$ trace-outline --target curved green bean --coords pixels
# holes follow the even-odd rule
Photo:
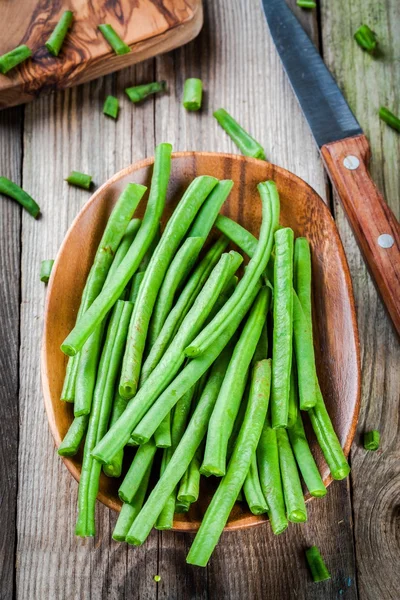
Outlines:
[[[268,408],[271,376],[271,359],[257,362],[253,369],[247,409],[228,468],[227,473],[220,483],[204,516],[200,527],[187,557],[187,563],[202,566],[206,565],[217,543],[244,482],[259,441]]]
[[[58,454],[62,456],[74,456],[78,451],[83,438],[86,432],[88,424],[89,419],[89,415],[84,415],[80,417],[75,417],[58,449]]]
[[[271,426],[269,418],[266,418],[263,429],[257,449],[257,459],[261,488],[268,505],[268,514],[273,532],[276,536],[281,533],[288,527],[288,523],[285,510],[285,506],[279,460],[279,456],[277,440],[277,432]]]
[[[315,406],[308,411],[312,425],[318,441],[330,470],[333,478],[339,480],[343,479],[350,473],[350,467],[343,452],[342,448],[334,429],[323,399],[323,398],[317,378],[316,383],[317,401]]]
[[[287,431],[283,429],[278,429],[276,434],[278,447],[280,467],[287,517],[290,522],[305,522],[307,519],[307,512],[300,480],[296,463],[289,440]]]
[[[243,489],[247,503],[251,512],[256,515],[259,515],[268,512],[268,506],[262,491],[259,476],[257,462],[256,452],[254,452],[249,469],[243,485]]]
[[[226,470],[227,449],[229,440],[245,389],[247,378],[247,373],[266,319],[268,295],[267,289],[262,287],[252,307],[239,339],[236,345],[209,424],[203,462],[201,468],[201,474],[208,475],[224,476]]]
[[[139,489],[148,469],[151,469],[157,449],[154,440],[152,439],[145,444],[139,447],[128,471],[118,490],[119,497],[125,502],[130,503]]]
[[[135,395],[138,386],[143,356],[150,320],[156,299],[166,271],[180,243],[201,206],[218,181],[214,177],[200,176],[193,180],[187,189],[167,224],[160,241],[154,253],[146,270],[144,278],[140,287],[130,325],[127,347],[124,356],[119,389],[122,396],[129,399]]]
[[[191,339],[201,327],[210,312],[224,285],[232,276],[242,262],[242,258],[237,252],[231,252],[223,255],[211,274],[206,284],[196,300],[192,308],[186,316],[173,341],[157,367],[137,393],[134,402],[129,403],[123,416],[116,422],[93,452],[94,457],[101,462],[106,463],[127,443],[131,436],[131,432],[149,410],[156,400],[173,379],[184,361],[185,357],[183,350],[189,339]],[[153,422],[154,427],[152,434],[175,403],[199,378],[209,366],[208,364],[181,394],[172,398],[172,404],[164,413],[159,412],[158,417]]]
[[[246,303],[248,297],[256,285],[268,262],[272,249],[274,229],[279,219],[279,197],[275,184],[270,181],[257,185],[261,197],[263,217],[261,225],[259,240],[255,254],[248,264],[243,277],[239,282],[235,291],[224,306],[214,318],[201,332],[185,350],[186,355],[192,357],[201,354],[206,348],[210,347],[235,318],[242,305]]]
[[[293,336],[293,230],[289,228],[282,228],[275,232],[274,292],[273,315],[274,319],[273,340],[272,386],[271,397],[271,419],[273,428],[286,428],[288,424],[288,417]]]
[[[238,223],[235,221],[224,215],[218,215],[215,224],[216,228],[233,242],[251,258],[254,254],[257,248],[258,241],[256,237]]]
[[[221,353],[212,366],[209,377],[186,429],[162,476],[157,483],[132,526],[126,538],[126,542],[138,545],[142,544],[148,536],[164,505],[184,474],[190,463],[207,430],[207,425],[228,365],[231,353],[231,349],[228,345]]]
[[[112,280],[102,291],[87,311],[82,316],[78,323],[63,342],[61,348],[66,354],[73,355],[77,353],[97,326],[104,318],[118,298],[137,269],[157,230],[164,207],[171,165],[171,154],[172,148],[170,144],[160,144],[156,149],[151,188],[146,210],[141,227],[134,241],[124,259],[117,270]],[[136,186],[138,196],[142,196],[145,191],[144,186]]]
[[[36,219],[40,212],[40,208],[33,198],[19,186],[7,178],[5,177],[0,177],[0,193],[5,195],[17,201],[21,205]]]
[[[123,505],[112,535],[113,539],[117,541],[125,541],[125,538],[136,517],[139,513],[143,505],[145,496],[147,492],[151,471],[151,464],[141,482],[140,486],[131,503],[124,503]]]
[[[144,382],[157,365],[162,357],[177,329],[180,325],[193,304],[198,294],[229,243],[227,239],[222,236],[210,249],[193,273],[186,284],[175,305],[168,316],[159,335],[153,345],[146,360],[143,365],[140,382],[141,387]]]
[[[300,411],[298,411],[295,425],[288,429],[289,440],[299,468],[305,483],[311,495],[317,497],[321,497],[326,495],[327,491],[324,484],[313,456],[310,449],[306,436]]]

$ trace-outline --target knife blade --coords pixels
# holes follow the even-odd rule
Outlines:
[[[368,169],[370,150],[368,141],[330,72],[327,68],[317,50],[284,0],[261,0],[268,25],[282,63],[318,146],[329,176],[342,204],[368,267],[396,329],[400,336],[400,225],[371,178]]]

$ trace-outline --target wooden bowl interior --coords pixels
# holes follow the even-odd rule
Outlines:
[[[345,257],[335,224],[328,209],[315,191],[302,180],[291,173],[270,163],[233,155],[188,152],[174,154],[164,221],[168,219],[186,187],[195,176],[206,174],[222,179],[233,179],[235,184],[222,212],[236,220],[254,234],[258,235],[261,218],[261,205],[256,187],[260,181],[271,179],[276,182],[281,198],[281,225],[292,227],[296,236],[306,236],[312,246],[314,337],[318,372],[322,389],[329,413],[344,450],[347,456],[353,439],[359,411],[360,371],[357,328],[349,273]],[[69,230],[57,256],[48,290],[42,356],[42,379],[46,409],[50,426],[56,445],[60,444],[73,418],[73,406],[59,400],[68,359],[60,350],[60,344],[74,325],[83,287],[108,217],[119,195],[127,183],[132,181],[150,186],[153,159],[149,159],[131,166],[117,174],[100,188],[82,209]],[[208,479],[202,482],[201,498],[186,514],[176,515],[174,530],[197,530],[216,484]],[[267,516],[253,516],[244,504],[236,503],[227,525],[228,529],[241,528],[265,522]],[[107,478],[102,473],[100,485],[99,499],[112,509],[119,510],[121,505],[117,492],[121,480]],[[311,448],[326,485],[331,481],[328,468],[307,422]],[[63,459],[73,476],[79,481],[81,465],[81,453],[75,457]],[[143,200],[135,216],[142,216],[147,202]]]

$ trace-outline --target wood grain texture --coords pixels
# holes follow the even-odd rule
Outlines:
[[[362,406],[358,431],[351,457],[352,469],[351,479],[352,485],[358,583],[360,598],[367,600],[378,598],[390,600],[399,598],[400,578],[400,551],[398,531],[398,509],[400,489],[400,449],[399,430],[400,386],[399,379],[400,347],[392,326],[365,266],[355,240],[339,202],[335,198],[335,216],[349,261],[357,307],[362,352],[363,384]],[[324,58],[339,84],[371,144],[371,175],[398,219],[400,212],[400,173],[398,167],[398,158],[400,154],[400,136],[378,118],[379,106],[386,105],[399,112],[400,70],[397,63],[400,53],[400,6],[397,0],[387,0],[377,3],[371,0],[349,4],[344,0],[333,3],[324,0],[322,4],[322,33]],[[381,50],[380,56],[375,59],[362,51],[352,39],[353,32],[363,23],[368,23],[378,36]],[[365,452],[362,446],[362,432],[377,428],[381,433],[381,448],[377,453]]]
[[[113,0],[86,2],[82,0],[70,0],[66,3],[51,1],[25,0],[22,18],[20,5],[12,2],[5,3],[0,28],[0,55],[23,43],[32,49],[32,57],[5,75],[0,75],[0,109],[33,100],[40,93],[73,86],[142,61],[156,54],[169,51],[193,39],[200,31],[203,21],[201,0]],[[73,10],[74,19],[59,56],[53,58],[44,45],[65,10]],[[109,23],[131,49],[130,53],[120,56],[115,54],[98,29],[98,24]]]
[[[21,250],[20,237],[22,208],[12,200],[1,196],[0,217],[0,385],[1,392],[0,413],[0,479],[1,483],[0,520],[0,599],[7,600],[13,597],[15,573],[16,511],[17,497],[18,439],[19,342],[20,278],[20,260]],[[14,109],[6,114],[0,114],[0,173],[21,185],[23,110]]]
[[[321,153],[332,182],[337,193],[364,258],[393,323],[395,329],[400,337],[400,225],[371,178],[369,173],[370,149],[368,141],[364,134],[325,145],[321,149]],[[359,167],[351,171],[344,165],[348,156],[359,161]],[[379,239],[381,235],[390,236],[392,246],[384,248],[380,246]]]

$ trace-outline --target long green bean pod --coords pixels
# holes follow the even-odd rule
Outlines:
[[[141,482],[138,490],[130,503],[124,503],[123,505],[112,535],[113,539],[117,541],[125,541],[126,536],[136,517],[142,508],[147,491],[151,472],[151,464]]]
[[[103,466],[103,470],[105,474],[109,477],[120,477],[122,470],[122,465],[124,452],[123,449],[117,453],[109,463]],[[119,395],[118,390],[116,390],[114,395],[114,399],[109,424],[110,428],[118,419],[124,411],[127,404],[127,400],[123,398]]]
[[[229,440],[243,395],[247,379],[247,373],[265,322],[269,295],[266,288],[262,288],[258,294],[235,348],[209,424],[203,462],[201,468],[201,474],[223,476],[226,470],[227,449]]]
[[[7,178],[5,177],[0,177],[0,193],[5,195],[15,200],[26,209],[29,214],[35,218],[37,218],[40,212],[40,208],[33,198],[19,186]]]
[[[323,399],[318,380],[316,380],[317,400],[315,407],[308,411],[312,425],[314,431],[327,463],[330,469],[333,478],[339,480],[343,479],[350,473],[350,466],[349,466],[339,441],[334,429]]]
[[[0,72],[5,75],[7,72],[23,62],[28,58],[32,56],[32,52],[30,48],[24,44],[17,47],[4,55],[0,56]]]
[[[307,519],[307,512],[301,484],[295,459],[293,454],[288,435],[286,430],[282,429],[277,429],[277,438],[280,466],[287,517],[290,522],[305,522]]]
[[[64,40],[71,25],[73,20],[73,12],[66,10],[63,14],[60,20],[57,24],[51,35],[45,44],[46,48],[52,55],[57,57],[60,51],[63,44]]]
[[[243,485],[243,489],[246,500],[251,512],[256,515],[262,514],[268,512],[268,506],[261,488],[258,470],[256,452],[254,452],[249,469]]]
[[[242,305],[246,303],[253,290],[266,267],[271,253],[275,228],[279,225],[279,196],[275,184],[270,181],[257,185],[261,197],[263,218],[261,225],[259,240],[255,254],[248,264],[243,277],[238,284],[235,291],[224,306],[214,318],[201,332],[185,350],[186,355],[192,357],[200,354],[210,347],[235,318]]]
[[[184,362],[185,356],[183,351],[186,344],[199,330],[210,312],[226,282],[230,279],[242,261],[242,257],[236,252],[231,252],[223,255],[211,274],[207,282],[190,311],[185,318],[174,339],[158,365],[138,392],[134,402],[129,403],[124,414],[112,427],[94,451],[93,455],[100,461],[104,463],[108,462],[128,441],[134,428],[146,414],[159,396],[163,397],[162,393],[172,380]],[[162,420],[171,409],[179,398],[197,381],[210,365],[208,364],[189,385],[181,394],[172,396],[172,404],[163,412],[159,411],[152,423],[153,429],[151,436]]]
[[[187,189],[166,226],[160,241],[154,253],[146,270],[144,278],[140,287],[130,325],[127,347],[124,356],[119,389],[122,396],[129,399],[135,395],[138,385],[149,324],[154,305],[166,271],[180,243],[201,206],[218,181],[214,177],[200,176],[193,180]]]
[[[167,317],[161,331],[153,345],[146,360],[143,365],[141,376],[141,385],[149,376],[159,362],[182,321],[192,306],[198,294],[229,243],[226,237],[222,236],[210,249],[190,277],[173,308]]]
[[[315,461],[310,449],[306,436],[300,411],[298,411],[297,418],[295,425],[288,429],[288,433],[292,449],[302,476],[311,496],[320,497],[325,496],[327,492]]]
[[[234,118],[224,109],[220,108],[212,114],[221,126],[227,133],[242,152],[245,155],[264,160],[266,160],[264,149],[248,132],[244,130]]]
[[[160,144],[155,151],[155,158],[151,188],[142,225],[134,241],[124,259],[117,270],[112,280],[102,291],[90,307],[82,316],[79,322],[69,334],[61,347],[62,351],[69,355],[73,355],[80,351],[85,342],[97,326],[104,318],[123,291],[137,269],[157,230],[164,207],[171,166],[171,154],[172,148],[170,144]],[[144,194],[146,187],[134,184],[140,197]]]
[[[268,408],[271,376],[271,360],[266,359],[255,364],[253,370],[247,410],[228,468],[227,473],[220,483],[204,516],[200,527],[187,557],[187,563],[202,566],[206,565],[217,543],[244,482],[259,441]]]
[[[153,439],[139,447],[128,471],[118,490],[119,497],[125,502],[130,503],[133,499],[139,488],[149,468],[151,468],[157,449]]]
[[[58,454],[62,456],[74,456],[78,451],[83,438],[86,432],[88,424],[89,419],[89,415],[84,415],[80,417],[75,417],[58,449]]]
[[[258,242],[257,238],[237,222],[224,215],[218,215],[215,224],[216,228],[233,242],[251,258],[254,254],[256,250]]]
[[[298,405],[298,395],[297,382],[295,362],[296,361],[292,360],[292,365],[290,379],[289,405],[288,412],[288,428],[293,427],[296,423],[299,410]]]
[[[293,334],[298,380],[299,406],[301,410],[308,410],[316,405],[316,375],[315,358],[313,340],[309,322],[303,310],[297,295],[293,289]]]
[[[174,490],[187,469],[206,432],[208,421],[214,406],[231,355],[230,348],[226,347],[212,366],[209,377],[186,429],[162,476],[157,483],[132,526],[126,538],[126,542],[138,545],[142,544],[149,534],[169,496]]]
[[[95,502],[97,497],[101,467],[92,457],[91,452],[96,443],[102,438],[106,431],[111,410],[116,378],[119,372],[123,349],[126,339],[129,320],[132,310],[132,305],[128,302],[118,301],[112,313],[102,354],[99,367],[99,375],[96,385],[86,438],[78,496],[78,518],[76,528],[76,535],[83,536],[93,536],[95,532]]]
[[[273,533],[277,535],[283,532],[288,526],[288,521],[286,515],[280,467],[277,439],[277,431],[272,428],[270,422],[269,418],[266,418],[263,429],[257,449],[257,460],[261,487],[268,506],[268,513]]]
[[[289,228],[282,228],[275,233],[274,291],[274,297],[273,314],[274,318],[273,343],[272,382],[271,401],[271,416],[273,428],[286,428],[288,424],[288,417],[293,336],[293,230]]]
[[[198,500],[200,487],[200,467],[203,460],[204,444],[200,444],[195,453],[180,483],[179,490],[177,496],[177,501],[181,502],[185,502],[189,504],[195,503]]]
[[[171,415],[169,412],[164,418],[154,433],[154,437],[157,448],[167,448],[171,446]]]

